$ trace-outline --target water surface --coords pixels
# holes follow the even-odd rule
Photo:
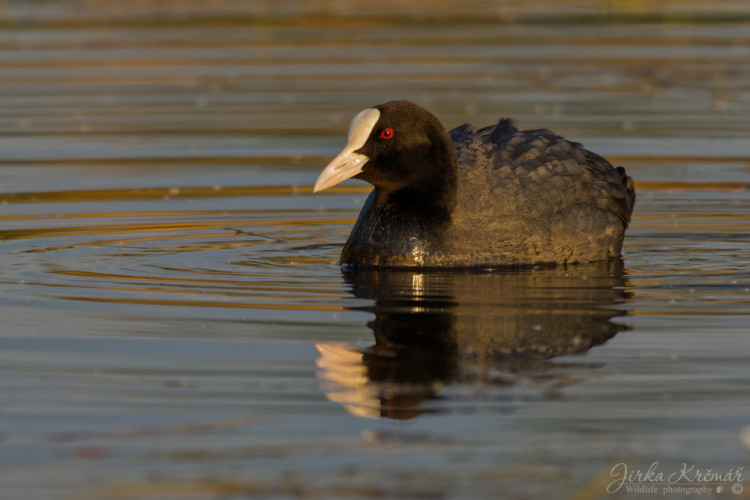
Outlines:
[[[289,11],[267,4],[164,4],[163,10],[84,1],[48,3],[36,10],[3,3],[0,36],[0,352],[1,498],[499,498],[631,498],[625,489],[607,493],[615,465],[673,473],[684,464],[716,471],[742,470],[738,498],[747,498],[750,437],[750,238],[749,13],[742,2],[718,2],[709,13],[696,4],[667,2],[652,8],[636,2],[543,3],[538,11],[510,3],[489,13],[479,5],[383,6],[383,13],[289,4]],[[335,261],[369,188],[355,181],[314,196],[310,187],[326,160],[342,146],[349,118],[360,109],[393,98],[409,98],[433,110],[447,126],[490,123],[507,114],[527,128],[548,126],[625,166],[635,180],[639,198],[620,263],[498,273],[342,272]],[[671,492],[673,498],[711,498],[712,494]]]

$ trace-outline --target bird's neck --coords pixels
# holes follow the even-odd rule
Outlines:
[[[378,193],[376,188],[376,195],[380,200],[400,209],[405,214],[412,216],[418,216],[422,215],[437,221],[442,219],[449,220],[456,206],[458,177],[456,151],[449,139],[440,146],[434,147],[429,157],[424,159],[425,163],[428,167],[422,170],[424,173],[421,178],[400,189],[389,191],[382,190]]]
[[[426,220],[445,221],[449,220],[455,206],[456,195],[455,190],[447,189],[444,185],[436,184],[422,186],[418,188],[408,187],[393,192],[379,194],[378,198],[384,201],[392,210],[396,210],[406,218],[422,218]]]

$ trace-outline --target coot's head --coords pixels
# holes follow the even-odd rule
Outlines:
[[[455,192],[456,176],[456,152],[446,130],[435,116],[420,106],[407,101],[392,101],[360,112],[353,118],[349,128],[347,143],[342,152],[331,161],[321,173],[314,187],[315,192],[331,187],[348,178],[364,179],[385,194],[400,191],[412,194],[427,193],[431,196]]]

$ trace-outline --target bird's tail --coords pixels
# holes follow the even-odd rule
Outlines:
[[[625,168],[621,166],[617,166],[616,170],[619,174],[623,184],[626,188],[628,196],[627,200],[628,208],[628,223],[630,220],[635,204],[636,198],[636,194],[633,179],[627,175]]]

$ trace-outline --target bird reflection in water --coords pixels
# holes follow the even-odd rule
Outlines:
[[[510,384],[525,383],[549,393],[578,380],[562,363],[548,361],[557,356],[579,354],[605,342],[627,327],[610,319],[628,314],[619,305],[627,298],[623,268],[621,261],[578,265],[498,271],[356,270],[343,271],[354,297],[373,299],[375,304],[355,309],[373,312],[374,318],[368,325],[374,333],[375,345],[361,349],[345,344],[317,344],[319,377],[324,380],[327,398],[344,405],[349,412],[358,416],[409,419],[431,410],[424,402],[435,398],[444,385],[456,383]]]

